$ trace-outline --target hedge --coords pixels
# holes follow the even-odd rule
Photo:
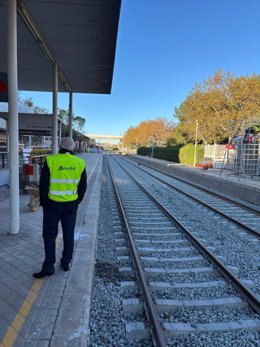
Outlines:
[[[137,154],[143,156],[151,156],[151,147],[141,147],[137,149]]]
[[[194,152],[195,148],[194,144],[189,144],[185,145],[180,145],[165,147],[154,147],[153,157],[156,158],[165,160],[189,165],[193,165],[194,161]],[[143,156],[147,156],[151,157],[151,151],[152,151],[151,147],[141,147],[137,149],[137,154]],[[196,163],[204,160],[204,149],[202,145],[197,145],[197,158]]]
[[[153,152],[153,156],[154,158],[163,159],[169,161],[175,162],[179,162],[179,150],[181,146],[182,145],[175,145],[177,146],[165,147],[155,147]],[[138,147],[137,153],[138,155],[147,156],[151,156],[151,151],[152,151],[151,147],[140,147],[139,149]]]

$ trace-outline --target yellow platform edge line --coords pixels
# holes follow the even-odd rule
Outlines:
[[[15,342],[20,330],[21,329],[26,318],[31,309],[33,303],[37,297],[37,295],[42,285],[43,281],[42,279],[39,279],[35,280],[30,290],[21,307],[19,311],[16,315],[12,323],[8,328],[6,333],[3,339],[0,344],[0,346],[8,347],[12,347],[14,343]]]
[[[9,327],[3,339],[0,343],[0,347],[12,347],[24,322],[30,310],[33,303],[37,297],[37,295],[42,285],[43,281],[42,279],[37,279],[34,283],[27,296],[21,308],[14,319],[12,323]],[[96,162],[87,180],[88,181],[89,181],[98,163],[100,158],[96,161]],[[61,239],[57,242],[60,246],[61,241]]]

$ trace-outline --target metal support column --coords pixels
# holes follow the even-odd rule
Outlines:
[[[197,156],[197,145],[198,129],[198,120],[195,121],[196,126],[195,131],[195,139],[194,154],[194,161],[193,165],[194,167],[196,166]]]
[[[7,45],[8,77],[8,95],[9,99],[8,103],[9,109],[9,122],[10,150],[10,230],[10,234],[15,234],[19,233],[20,216],[19,207],[19,163],[18,142],[19,138],[18,133],[18,111],[17,64],[17,4],[16,0],[10,0],[6,2],[7,4]]]
[[[68,132],[68,136],[71,137],[73,136],[72,131],[72,126],[73,114],[73,110],[72,112],[73,108],[72,106],[73,100],[73,95],[71,91],[69,94],[69,117],[68,128],[69,128]]]
[[[58,84],[58,64],[59,63],[55,62],[53,64],[53,110],[52,129],[52,150],[53,154],[58,152],[57,139],[58,122],[57,121],[57,104]]]
[[[62,123],[63,122],[59,121],[59,141],[58,145],[60,146],[60,144],[62,137]]]

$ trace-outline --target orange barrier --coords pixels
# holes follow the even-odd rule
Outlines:
[[[199,162],[201,163],[197,163],[195,166],[199,168],[203,168],[201,169],[206,170],[210,168],[213,168],[213,163],[211,162]]]

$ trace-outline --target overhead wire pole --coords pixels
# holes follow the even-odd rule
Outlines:
[[[68,124],[69,132],[68,136],[71,137],[73,136],[72,131],[72,125],[73,109],[73,93],[71,92],[69,92],[69,120]]]
[[[198,120],[195,121],[196,126],[195,135],[195,140],[194,155],[194,161],[193,165],[195,168],[197,157],[197,145],[198,129]]]
[[[53,63],[53,109],[52,128],[52,150],[53,154],[57,153],[58,152],[57,137],[58,124],[57,119],[57,106],[58,86],[58,65],[56,61],[54,62]]]
[[[59,135],[58,142],[58,146],[59,148],[60,144],[62,136],[62,122],[61,121],[58,123],[59,127],[58,125],[59,129]]]
[[[18,96],[17,67],[17,13],[16,0],[7,0],[7,55],[8,69],[7,67],[8,75],[8,95],[9,131],[10,143],[9,141],[10,164],[10,234],[18,234],[20,227],[19,198],[19,160],[18,143],[19,139],[18,132]]]

